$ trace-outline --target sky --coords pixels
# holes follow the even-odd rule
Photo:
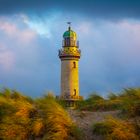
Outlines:
[[[25,94],[33,97],[37,97],[41,96],[47,92],[50,91],[58,95],[60,94],[60,60],[58,57],[58,51],[62,46],[62,36],[68,27],[67,22],[72,21],[72,28],[77,34],[82,54],[79,65],[80,95],[87,97],[90,93],[96,92],[104,96],[111,92],[120,92],[124,88],[131,88],[140,87],[140,1],[138,0],[81,0],[73,0],[69,1],[65,0],[12,0],[0,0],[0,89],[6,88],[6,87],[17,90]]]

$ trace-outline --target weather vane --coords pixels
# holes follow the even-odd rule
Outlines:
[[[69,31],[71,28],[71,22],[67,22],[67,23],[69,26]]]
[[[71,22],[67,22],[68,25],[71,26]]]

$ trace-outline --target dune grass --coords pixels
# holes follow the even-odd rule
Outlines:
[[[116,119],[112,117],[107,118],[104,122],[99,122],[93,125],[93,134],[96,135],[102,135],[104,138],[104,140],[138,140],[140,139],[139,134],[137,131],[136,127],[135,126],[132,122],[124,121],[125,120]]]
[[[27,139],[34,140],[38,138],[44,140],[84,140],[84,136],[81,130],[74,124],[66,110],[62,107],[66,104],[56,98],[52,93],[47,94],[40,98],[34,99],[23,95],[19,92],[6,89],[1,91],[0,92],[0,139],[5,140],[25,140]],[[109,93],[108,98],[104,98],[96,93],[90,95],[86,100],[80,101],[77,104],[77,109],[81,110],[92,111],[101,111],[120,110],[124,120],[117,119],[111,118],[106,119],[104,122],[100,122],[93,125],[93,134],[102,135],[104,139],[111,140],[123,140],[127,139],[134,140],[140,139],[140,123],[139,119],[134,119],[140,116],[140,88],[130,89],[125,89],[120,93],[114,94],[116,93]],[[128,122],[126,119],[133,120]]]
[[[77,109],[81,110],[92,111],[108,111],[117,110],[121,110],[123,114],[125,114],[130,117],[139,116],[140,116],[140,88],[127,88],[129,89],[125,89],[120,93],[110,93],[108,96],[108,98],[104,98],[99,95],[94,93],[89,96],[86,100],[80,101],[78,102]]]
[[[43,140],[82,140],[81,136],[79,135],[80,131],[76,125],[73,122],[67,112],[63,109],[61,105],[58,104],[53,96],[43,96],[42,98],[34,99],[34,100],[29,97],[27,97],[16,91],[13,91],[6,89],[0,92],[0,139],[5,140],[26,140],[28,139],[33,140],[37,138],[39,138]]]

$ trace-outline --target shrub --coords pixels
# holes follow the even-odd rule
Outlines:
[[[43,127],[45,127],[44,122],[42,118],[37,117],[37,118],[34,119],[32,123],[32,136],[37,137],[42,137],[43,133],[45,128]]]
[[[82,130],[77,127],[76,125],[72,125],[70,128],[69,134],[66,140],[85,140],[84,134],[83,134]]]
[[[125,89],[119,96],[120,100],[121,98],[122,104],[122,108],[121,106],[122,113],[124,113],[130,117],[140,116],[140,90],[139,88],[135,89],[134,89],[128,88],[130,89]]]
[[[116,110],[120,109],[121,104],[122,105],[121,101],[116,99],[117,100],[104,100],[106,99],[102,100],[104,99],[98,99],[100,100],[96,100],[91,102],[87,101],[88,100],[78,102],[77,107],[77,108],[81,110],[94,111],[109,111]]]
[[[103,100],[105,99],[96,93],[92,93],[91,95],[90,93],[88,100],[87,98],[87,102],[94,102],[99,100]]]
[[[7,140],[16,140],[35,139],[37,138],[47,140],[65,140],[69,138],[73,140],[80,140],[80,131],[74,124],[67,113],[56,101],[54,97],[50,93],[37,100],[33,100],[32,98],[24,96],[20,93],[16,91],[13,91],[6,89],[1,92],[0,93],[0,139]]]
[[[115,119],[111,117],[107,118],[104,122],[100,122],[93,125],[93,134],[99,135],[103,135],[105,140],[127,140],[125,139],[130,140],[138,140],[139,138],[136,132],[136,130],[132,123],[125,121],[117,119]]]
[[[72,138],[74,140],[78,140],[78,137],[80,140],[80,136],[78,132],[78,128],[74,126],[74,125],[68,114],[53,98],[49,98],[45,97],[46,98],[39,99],[36,101],[37,107],[40,112],[40,115],[42,119],[43,117],[44,125],[44,132],[43,139],[46,140],[57,140],[55,139],[61,140],[65,140],[69,138]]]
[[[30,134],[30,125],[31,121],[30,117],[30,113],[34,107],[33,106],[33,105],[28,102],[20,93],[13,91],[4,90],[1,94],[0,99],[0,134],[0,138],[3,139],[9,139],[14,140],[19,139],[21,140],[28,139],[28,137]]]
[[[89,111],[107,111],[118,110],[122,110],[122,114],[124,114],[130,117],[140,116],[140,88],[136,88],[132,89],[133,88],[127,88],[129,89],[124,89],[120,94],[116,94],[112,93],[109,94],[107,99],[104,99],[104,98],[100,96],[95,93],[91,94],[86,100],[80,101],[79,101],[77,105],[77,109]]]
[[[109,93],[108,96],[107,96],[109,100],[114,100],[118,98],[118,96],[117,95],[113,93]]]

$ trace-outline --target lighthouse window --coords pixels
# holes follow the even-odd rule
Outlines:
[[[75,97],[76,93],[76,89],[74,89],[74,94],[73,94]]]
[[[71,47],[72,46],[74,46],[74,42],[73,44],[74,41],[73,38],[70,38]]]
[[[65,38],[65,46],[70,46],[70,38]]]
[[[76,68],[76,62],[73,62],[73,67]]]

